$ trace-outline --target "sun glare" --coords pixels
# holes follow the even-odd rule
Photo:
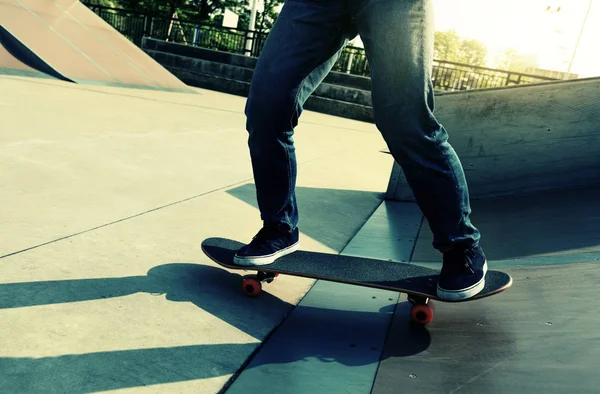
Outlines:
[[[487,66],[496,67],[495,59],[508,49],[513,49],[524,55],[537,60],[538,67],[543,69],[566,72],[569,68],[586,15],[588,16],[570,71],[581,77],[600,76],[600,62],[596,54],[597,48],[594,38],[600,36],[600,5],[594,0],[588,14],[589,0],[507,0],[499,1],[463,0],[433,0],[435,11],[435,31],[455,30],[462,39],[475,39],[483,43],[488,49]]]

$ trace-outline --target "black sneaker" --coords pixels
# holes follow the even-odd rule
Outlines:
[[[441,271],[437,288],[437,293],[440,298],[453,301],[461,300],[470,298],[478,294],[485,287],[485,276],[487,272],[487,261],[483,250],[479,247],[473,248],[458,248],[444,253],[443,262],[443,266]]]
[[[276,226],[268,225],[262,228],[252,240],[249,244],[241,248],[234,257],[234,262],[239,265],[250,266],[257,266],[270,264],[278,258],[296,251],[299,247],[299,232],[297,228],[290,232]]]

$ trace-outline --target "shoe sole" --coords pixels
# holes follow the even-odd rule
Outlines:
[[[437,293],[438,297],[444,300],[455,301],[462,300],[474,297],[478,294],[484,289],[485,285],[485,279],[488,269],[486,260],[483,270],[484,272],[483,278],[480,281],[473,285],[469,287],[461,289],[454,290],[441,289],[438,284]]]
[[[277,259],[289,254],[293,253],[299,249],[299,242],[298,242],[286,248],[269,255],[252,257],[240,257],[235,255],[233,260],[235,264],[249,267],[256,266],[260,266],[267,265],[273,263]]]

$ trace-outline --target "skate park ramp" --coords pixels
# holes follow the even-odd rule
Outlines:
[[[74,82],[61,74],[53,68],[29,49],[0,24],[0,73],[24,76],[30,76],[46,78],[54,78],[70,82]]]
[[[439,93],[436,97],[435,115],[449,132],[449,141],[458,154],[467,177],[471,199],[484,199],[584,187],[600,182],[600,172],[598,168],[598,149],[600,145],[600,135],[597,122],[600,117],[600,104],[597,99],[600,86],[600,77],[582,79],[454,92]],[[414,201],[414,197],[399,166],[395,164],[387,193],[388,199],[398,201]]]
[[[271,335],[226,392],[232,394],[251,392],[392,394],[403,393],[597,393],[599,384],[600,336],[594,328],[600,323],[600,306],[593,302],[600,277],[600,176],[597,154],[600,144],[598,92],[598,78],[439,95],[436,106],[441,122],[449,128],[450,140],[462,159],[473,195],[471,220],[482,233],[481,243],[491,269],[504,271],[513,277],[513,287],[498,295],[466,304],[435,303],[434,321],[425,328],[409,324],[410,303],[405,295],[318,281],[277,330]],[[387,197],[347,245],[340,254],[405,262],[440,269],[443,256],[434,248],[431,227],[410,194],[395,162]],[[321,240],[324,226],[303,222],[302,233]],[[253,192],[239,188],[227,192],[254,205]],[[298,201],[310,200],[306,190],[299,190]],[[308,206],[300,210],[306,217],[312,213]],[[314,201],[326,200],[312,191]]]
[[[248,241],[260,225],[244,129],[244,98],[204,90],[197,96],[164,91],[82,86],[59,81],[0,76],[1,166],[3,212],[0,224],[0,336],[2,341],[0,392],[98,392],[263,393],[305,394],[310,393],[392,394],[403,393],[598,393],[600,354],[600,305],[594,301],[600,279],[600,188],[596,186],[474,200],[472,220],[481,231],[490,267],[507,271],[515,279],[512,287],[500,295],[466,304],[438,304],[433,324],[423,329],[409,325],[406,295],[281,275],[256,300],[241,293],[241,273],[222,270],[200,251],[200,241],[217,235]],[[305,111],[295,137],[299,167],[297,197],[301,214],[302,249],[397,260],[438,267],[441,258],[431,247],[431,232],[415,202],[381,201],[393,164],[374,125]],[[600,134],[583,120],[597,118],[581,81],[563,85],[564,94],[577,88],[578,97],[538,103],[550,115],[560,107],[574,110],[562,115],[582,135],[579,146],[598,150]],[[452,99],[469,98],[462,106],[494,127],[498,112],[477,113],[481,94],[452,95]],[[555,162],[575,155],[566,143],[576,138],[557,139],[556,124],[550,132],[536,134],[566,148],[556,151],[548,144],[543,152],[556,152]],[[467,136],[451,124],[452,109],[442,96],[437,104],[454,142]],[[507,129],[485,129],[486,141],[495,141],[495,131],[509,134],[517,113],[508,112]],[[507,166],[513,159],[500,156],[496,166]],[[529,95],[510,89],[523,104]],[[588,171],[590,183],[598,173],[597,164]],[[482,154],[472,168],[480,169],[486,157]],[[513,153],[524,152],[521,144],[514,144]],[[513,102],[510,96],[495,105]]]
[[[108,85],[191,92],[191,89],[77,0],[0,0],[0,73],[13,75],[40,76],[78,83]]]

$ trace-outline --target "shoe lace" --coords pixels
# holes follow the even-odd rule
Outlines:
[[[270,235],[272,235],[273,231],[274,230],[268,227],[262,227],[258,232],[252,239],[251,244],[256,245],[256,244],[265,243],[270,244],[271,242]]]
[[[475,272],[472,267],[472,260],[476,255],[475,251],[471,249],[467,249],[465,250],[464,251],[464,257],[463,261],[465,268],[467,268],[473,273]]]
[[[471,273],[475,272],[472,265],[472,259],[476,256],[476,252],[472,248],[456,249],[449,252],[449,257],[453,263],[456,268],[459,264],[470,271]]]

